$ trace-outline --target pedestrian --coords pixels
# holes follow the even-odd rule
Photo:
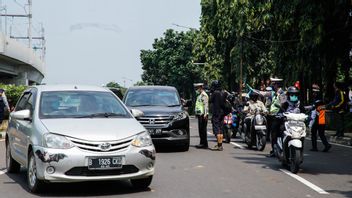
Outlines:
[[[275,93],[272,98],[272,102],[270,106],[269,112],[270,116],[271,124],[270,132],[271,136],[271,143],[272,149],[269,154],[269,157],[273,157],[275,156],[274,151],[274,146],[277,142],[277,135],[280,134],[280,130],[281,120],[275,116],[279,113],[282,104],[286,102],[286,97],[285,93],[282,88],[282,85],[283,79],[275,78],[271,78],[272,86],[275,92]]]
[[[5,112],[6,110],[10,111],[11,110],[8,103],[7,97],[6,97],[4,89],[0,88],[0,125],[2,124],[4,117]]]
[[[206,93],[204,89],[204,84],[202,83],[193,84],[196,89],[196,92],[197,96],[195,108],[195,115],[197,116],[198,122],[198,129],[200,140],[200,144],[195,146],[197,147],[195,148],[204,149],[208,148],[207,133],[207,127],[209,107],[208,101],[209,101],[208,95]]]
[[[334,100],[328,104],[326,106],[327,109],[331,109],[335,113],[336,129],[336,134],[333,136],[339,137],[343,137],[344,135],[344,129],[345,125],[344,120],[345,112],[347,108],[347,99],[348,101],[346,94],[343,90],[343,83],[341,82],[336,82],[334,83],[335,95]]]
[[[311,129],[311,135],[312,147],[311,151],[318,151],[317,146],[317,133],[318,133],[321,140],[325,147],[322,152],[327,152],[331,149],[331,144],[329,144],[325,135],[325,126],[326,122],[324,105],[323,104],[322,100],[317,100],[314,104],[314,110],[312,111],[311,118],[312,118],[309,124],[309,128]]]
[[[225,100],[224,95],[221,89],[221,86],[220,81],[216,80],[211,83],[211,87],[212,93],[210,99],[212,116],[212,120],[213,132],[216,137],[217,141],[217,145],[214,146],[212,150],[221,151],[223,150],[222,141],[223,141],[222,122],[225,115],[224,112]]]

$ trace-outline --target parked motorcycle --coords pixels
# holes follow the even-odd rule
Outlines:
[[[249,130],[247,130],[247,125],[244,123],[243,127],[245,144],[246,143],[248,147],[248,148],[252,148],[252,146],[256,145],[257,150],[262,151],[265,149],[266,144],[266,140],[267,126],[266,127],[267,122],[263,112],[256,110],[255,114],[252,116],[251,121],[251,125]]]
[[[281,116],[278,116],[282,119],[284,119],[284,130],[282,136],[277,138],[277,143],[274,147],[274,151],[280,162],[284,165],[289,165],[290,171],[293,173],[297,173],[301,164],[303,163],[303,148],[304,142],[306,135],[306,126],[304,122],[308,116],[302,113],[285,113]]]

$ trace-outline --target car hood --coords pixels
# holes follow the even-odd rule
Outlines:
[[[137,121],[133,118],[124,118],[126,119],[118,118],[77,118],[75,119],[43,119],[41,120],[49,132],[71,137],[84,140],[95,141],[111,141],[123,139],[137,134],[145,130],[143,126]]]
[[[146,116],[168,116],[171,114],[175,114],[183,111],[182,107],[180,106],[173,107],[161,106],[143,106],[141,107],[129,107],[129,109],[136,109],[141,110],[144,114]]]

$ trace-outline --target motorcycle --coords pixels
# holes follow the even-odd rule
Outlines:
[[[232,134],[233,126],[233,117],[232,113],[227,114],[229,115],[224,116],[223,123],[223,130],[224,138],[226,143],[230,143]]]
[[[308,116],[302,113],[285,113],[278,118],[284,119],[284,129],[282,137],[278,137],[276,146],[274,144],[274,150],[275,154],[280,162],[284,165],[288,165],[292,173],[297,173],[301,164],[303,163],[303,148],[304,142],[306,135],[306,126],[304,122]]]
[[[244,138],[243,138],[248,147],[248,148],[252,148],[253,145],[255,145],[257,149],[257,150],[262,151],[265,149],[266,144],[266,140],[267,126],[266,127],[267,122],[263,112],[256,110],[254,114],[251,119],[251,125],[249,130],[247,130],[247,126],[244,122],[243,126]]]

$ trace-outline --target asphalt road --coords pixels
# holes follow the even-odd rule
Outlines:
[[[134,198],[138,197],[173,198],[181,197],[204,198],[213,198],[238,197],[242,198],[285,197],[295,198],[314,197],[352,197],[352,147],[334,145],[329,153],[307,151],[310,147],[310,141],[306,141],[306,149],[304,162],[297,176],[289,174],[275,158],[267,158],[266,156],[270,149],[269,143],[263,152],[246,149],[245,145],[238,139],[233,139],[233,143],[224,145],[224,151],[198,150],[193,147],[187,152],[176,152],[171,150],[161,149],[157,155],[156,173],[149,190],[145,191],[135,191],[127,181],[119,182],[98,182],[66,184],[53,184],[47,187],[46,192],[39,195],[33,195],[27,192],[25,174],[23,169],[22,174],[9,174],[4,171],[5,165],[5,146],[3,141],[0,142],[0,197],[8,198],[43,197],[115,197]],[[191,144],[196,145],[199,140],[197,133],[197,128],[195,120],[191,120]],[[208,138],[211,146],[215,145],[215,138],[209,134]]]

